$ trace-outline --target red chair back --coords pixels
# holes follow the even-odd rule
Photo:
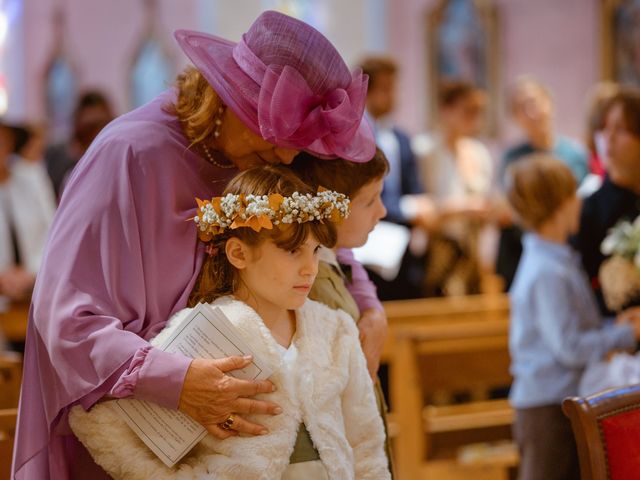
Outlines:
[[[582,480],[640,480],[640,385],[636,385],[608,390],[585,398],[577,397],[564,399],[563,410],[571,422],[578,448]]]

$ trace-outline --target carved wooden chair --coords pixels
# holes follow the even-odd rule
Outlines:
[[[565,399],[562,406],[564,412],[571,422],[578,449],[582,480],[627,480],[640,479],[640,384],[607,390],[587,397],[575,397]]]

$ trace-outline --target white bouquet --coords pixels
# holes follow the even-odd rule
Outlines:
[[[599,277],[605,301],[609,309],[618,312],[640,300],[640,215],[633,222],[625,221],[618,222],[609,232],[601,245],[601,253],[611,256],[602,265],[599,272]]]

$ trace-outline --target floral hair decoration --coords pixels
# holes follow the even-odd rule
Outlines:
[[[276,226],[313,221],[325,221],[338,222],[347,217],[349,213],[349,198],[340,193],[320,188],[316,195],[306,194],[295,192],[289,197],[284,197],[280,194],[260,195],[228,194],[222,197],[215,197],[210,200],[204,200],[196,199],[198,206],[197,215],[193,219],[198,228],[199,239],[204,242],[208,242],[215,236],[227,229],[234,229],[242,227],[248,227],[258,232],[262,229],[271,229]]]

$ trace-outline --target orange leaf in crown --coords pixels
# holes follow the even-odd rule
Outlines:
[[[271,221],[268,216],[264,215],[257,216],[253,215],[245,221],[238,216],[231,225],[230,228],[235,229],[235,228],[246,227],[252,228],[254,231],[259,232],[263,228],[268,229],[272,229],[273,225]]]
[[[272,194],[268,196],[269,200],[269,206],[274,212],[278,212],[279,209],[284,200],[283,196],[279,194]]]
[[[336,208],[334,208],[331,213],[329,220],[332,222],[337,223],[341,223],[343,219],[338,209]]]
[[[221,207],[221,198],[219,197],[214,197],[210,202],[215,212],[220,216],[224,215],[223,214]]]
[[[210,241],[213,237],[213,236],[210,232],[206,231],[199,231],[198,233],[198,237],[201,241],[206,242]]]

